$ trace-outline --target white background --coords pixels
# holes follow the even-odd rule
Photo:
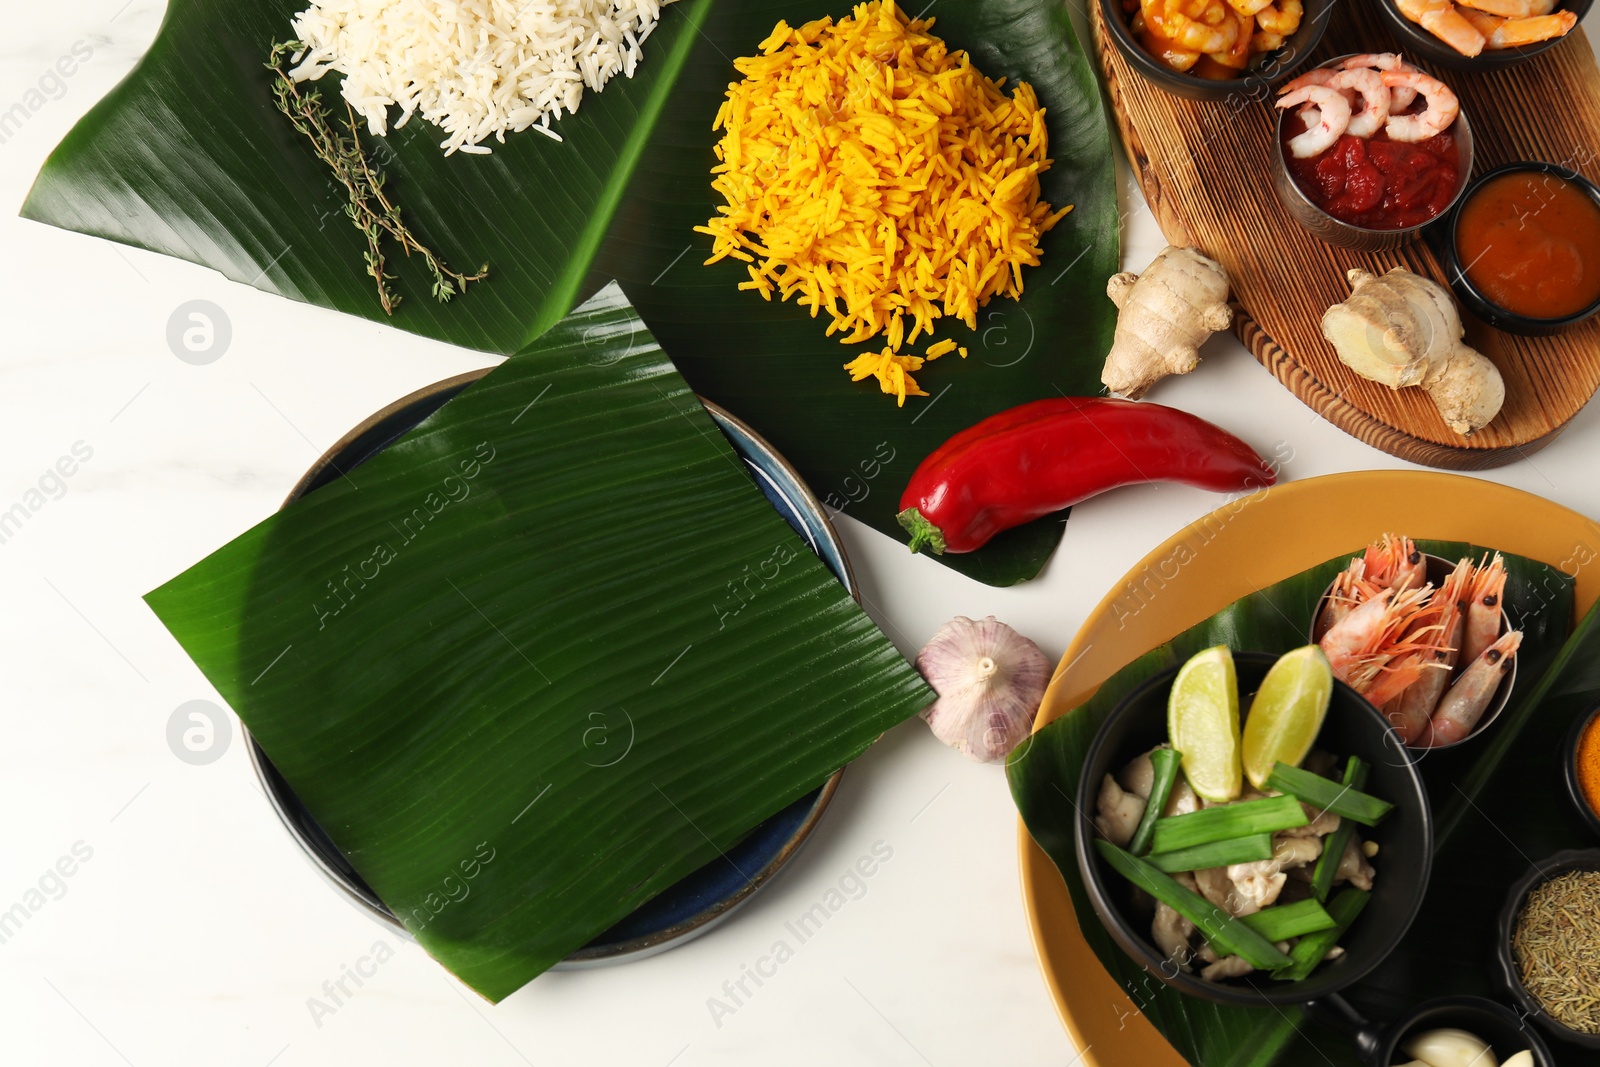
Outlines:
[[[80,440],[94,455],[0,552],[0,812],[0,911],[18,901],[80,840],[93,854],[0,950],[0,1062],[100,1065],[555,1064],[1070,1064],[1076,1056],[1038,976],[1018,888],[1014,812],[1000,767],[970,765],[914,720],[892,731],[847,773],[835,803],[800,857],[731,922],[682,948],[624,967],[546,975],[495,1008],[475,999],[425,956],[340,900],[301,858],[259,793],[239,743],[208,767],[183,764],[166,746],[165,724],[180,703],[217,697],[139,597],[270,513],[318,453],[374,410],[422,385],[495,360],[259,293],[194,266],[14,218],[44,157],[84,111],[128,71],[155,33],[162,9],[155,0],[7,4],[9,30],[0,42],[0,111],[17,101],[78,41],[94,54],[0,151],[0,511],[11,506]],[[1092,607],[1148,549],[1219,502],[1200,490],[1168,485],[1122,489],[1075,509],[1061,548],[1040,580],[1010,590],[989,589],[936,566],[846,518],[839,523],[871,614],[910,655],[951,615],[998,615],[1058,656]],[[1320,422],[1226,335],[1213,339],[1201,370],[1152,394],[1236,430],[1263,452],[1288,447],[1287,478],[1405,465]],[[707,1005],[879,840],[894,854],[852,901],[731,1016],[714,1021]],[[1593,458],[1600,430],[1592,405],[1552,447],[1486,476],[1600,516]],[[193,298],[215,301],[232,321],[232,346],[208,367],[179,362],[164,338],[172,310]],[[314,1020],[306,1002],[383,940],[395,954],[335,1013]],[[1141,269],[1164,243],[1124,169],[1124,265]]]

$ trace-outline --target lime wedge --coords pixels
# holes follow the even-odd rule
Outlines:
[[[1252,785],[1261,790],[1277,761],[1296,768],[1304,760],[1320,730],[1331,699],[1332,674],[1329,662],[1318,646],[1308,645],[1284,654],[1271,667],[1252,701],[1243,731],[1243,768]]]
[[[1228,647],[1218,646],[1198,652],[1180,668],[1169,695],[1168,722],[1170,742],[1182,755],[1182,767],[1190,784],[1199,796],[1212,801],[1236,800],[1242,792],[1240,717],[1235,667]]]

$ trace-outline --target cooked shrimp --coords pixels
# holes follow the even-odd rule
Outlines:
[[[1255,14],[1256,25],[1262,31],[1287,36],[1293,34],[1298,29],[1303,16],[1302,0],[1276,0],[1260,8]]]
[[[1261,10],[1269,4],[1272,0],[1227,0],[1230,7],[1240,16],[1244,18],[1252,18]]]
[[[1380,72],[1370,69],[1351,69],[1339,71],[1328,84],[1332,88],[1351,91],[1359,100],[1359,109],[1354,108],[1346,132],[1358,138],[1369,138],[1387,123],[1390,110],[1390,90],[1383,84]],[[1420,553],[1415,553],[1416,559],[1405,573],[1404,581],[1421,583]]]
[[[1470,734],[1493,698],[1504,675],[1511,667],[1522,639],[1521,631],[1510,631],[1496,641],[1463,672],[1447,693],[1432,717],[1427,747],[1435,747],[1456,742]]]
[[[1328,86],[1338,72],[1327,68],[1313,68],[1287,82],[1278,89],[1280,93],[1292,92],[1307,86]]]
[[[1559,11],[1551,14],[1522,18],[1505,19],[1493,30],[1486,34],[1486,46],[1493,50],[1517,47],[1563,36],[1571,30],[1578,22],[1577,16],[1571,11]]]
[[[1430,75],[1420,72],[1391,71],[1382,73],[1383,83],[1391,88],[1404,87],[1413,89],[1426,100],[1426,108],[1418,114],[1396,115],[1391,112],[1385,128],[1390,140],[1405,142],[1420,142],[1441,133],[1453,123],[1459,112],[1459,101],[1455,93],[1442,82]]]
[[[1435,599],[1441,605],[1440,636],[1443,646],[1434,650],[1431,668],[1403,692],[1397,702],[1384,710],[1404,745],[1418,745],[1425,740],[1429,730],[1429,722],[1447,687],[1461,647],[1466,625],[1469,588],[1473,568],[1470,559],[1463,559],[1443,584]]]
[[[1459,7],[1458,11],[1486,40],[1486,47],[1493,47],[1487,42],[1506,20],[1504,17],[1495,15],[1469,7]]]
[[[1159,36],[1167,38],[1179,49],[1202,53],[1223,53],[1232,49],[1240,32],[1240,25],[1226,5],[1219,1],[1201,8],[1189,7],[1202,13],[1196,18],[1179,3],[1172,0],[1142,0],[1142,10],[1147,27]],[[1214,25],[1207,20],[1213,17],[1219,19]]]
[[[1324,635],[1319,644],[1328,657],[1334,676],[1365,695],[1395,660],[1411,652],[1432,651],[1437,645],[1437,626],[1428,634],[1402,638],[1423,611],[1433,590],[1431,585],[1403,592],[1383,591],[1359,606]],[[1423,668],[1417,663],[1406,668],[1414,681]],[[1389,696],[1373,702],[1382,704],[1395,694]]]
[[[1314,640],[1320,641],[1324,634],[1335,625],[1340,622],[1357,606],[1369,598],[1368,590],[1374,588],[1365,582],[1365,564],[1362,557],[1354,557],[1347,568],[1334,579],[1328,595],[1314,628]]]
[[[1370,68],[1381,72],[1393,70],[1412,71],[1417,69],[1409,64],[1398,53],[1371,53],[1352,56],[1344,61],[1344,69]],[[1414,101],[1416,94],[1415,90],[1403,87],[1390,87],[1390,111],[1396,113],[1405,111]]]
[[[1549,15],[1555,8],[1555,0],[1459,0],[1461,5],[1504,18],[1522,18]]]
[[[1407,19],[1418,24],[1462,54],[1470,57],[1480,54],[1485,44],[1483,36],[1462,15],[1452,0],[1396,0],[1396,7]]]
[[[1506,577],[1503,557],[1497,552],[1492,560],[1475,568],[1467,595],[1468,600],[1466,626],[1458,662],[1463,667],[1472,664],[1499,637],[1502,618],[1502,602]]]
[[[1284,46],[1286,35],[1269,33],[1258,29],[1251,37],[1250,46],[1252,53],[1265,53],[1274,51]]]
[[[1346,130],[1351,116],[1351,103],[1337,90],[1325,86],[1309,85],[1286,94],[1277,99],[1276,106],[1281,109],[1301,104],[1314,104],[1314,108],[1299,113],[1306,122],[1306,130],[1287,141],[1287,145],[1295,158],[1307,158],[1315,156],[1331,147]]]
[[[1386,533],[1368,546],[1363,557],[1365,577],[1369,581],[1381,587],[1401,592],[1424,584],[1425,566],[1422,554],[1410,538]],[[1381,86],[1381,75],[1374,71],[1359,71],[1352,69],[1344,74],[1372,74]],[[1334,82],[1334,88],[1347,87]],[[1358,89],[1363,95],[1366,89]],[[1354,134],[1364,137],[1370,134]]]

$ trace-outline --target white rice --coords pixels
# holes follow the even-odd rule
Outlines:
[[[448,135],[439,145],[448,153],[489,153],[480,143],[492,135],[502,144],[506,133],[532,128],[560,142],[550,120],[577,110],[585,88],[598,92],[617,73],[631,78],[641,57],[641,45],[657,23],[664,0],[317,0],[293,19],[296,36],[307,45],[290,74],[298,81],[316,80],[331,69],[344,75],[341,93],[375,136],[387,135],[390,106],[401,109],[392,126],[400,128],[416,113]]]

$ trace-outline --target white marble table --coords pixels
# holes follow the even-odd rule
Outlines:
[[[0,950],[0,1063],[163,1066],[374,1063],[700,1065],[723,1064],[1070,1064],[1076,1057],[1035,968],[1016,875],[1016,818],[1000,767],[969,765],[914,721],[892,731],[847,773],[837,799],[802,856],[733,920],[694,943],[633,965],[547,976],[490,1009],[416,949],[340,900],[301,857],[258,792],[238,736],[217,761],[197,767],[174,758],[165,731],[180,703],[217,696],[138,598],[272,511],[310,462],[354,423],[411,390],[492,359],[268,296],[187,264],[19,220],[14,214],[45,155],[86,109],[127,72],[156,32],[159,0],[73,0],[9,8],[14,28],[0,45],[0,110],[21,101],[27,114],[0,137],[0,511],[40,490],[44,502],[0,547],[0,662],[4,667],[0,874]],[[1163,539],[1219,502],[1203,491],[1166,486],[1125,489],[1076,508],[1061,549],[1041,579],[1014,590],[988,589],[937,567],[846,518],[840,524],[872,615],[911,654],[952,614],[999,615],[1057,655],[1113,580]],[[1228,335],[1209,344],[1200,373],[1163,385],[1154,397],[1236,429],[1262,450],[1287,450],[1287,478],[1405,465],[1342,434],[1293,399]],[[1600,516],[1592,456],[1600,442],[1600,408],[1590,406],[1558,442],[1529,460],[1484,475]],[[712,1009],[785,931],[875,845],[893,852],[865,888],[730,1013]],[[224,357],[201,367],[175,359],[165,337],[173,309],[193,299],[214,301],[232,324]],[[1142,267],[1163,243],[1137,190],[1124,181],[1126,264]],[[70,78],[44,78],[60,56],[74,56]]]

